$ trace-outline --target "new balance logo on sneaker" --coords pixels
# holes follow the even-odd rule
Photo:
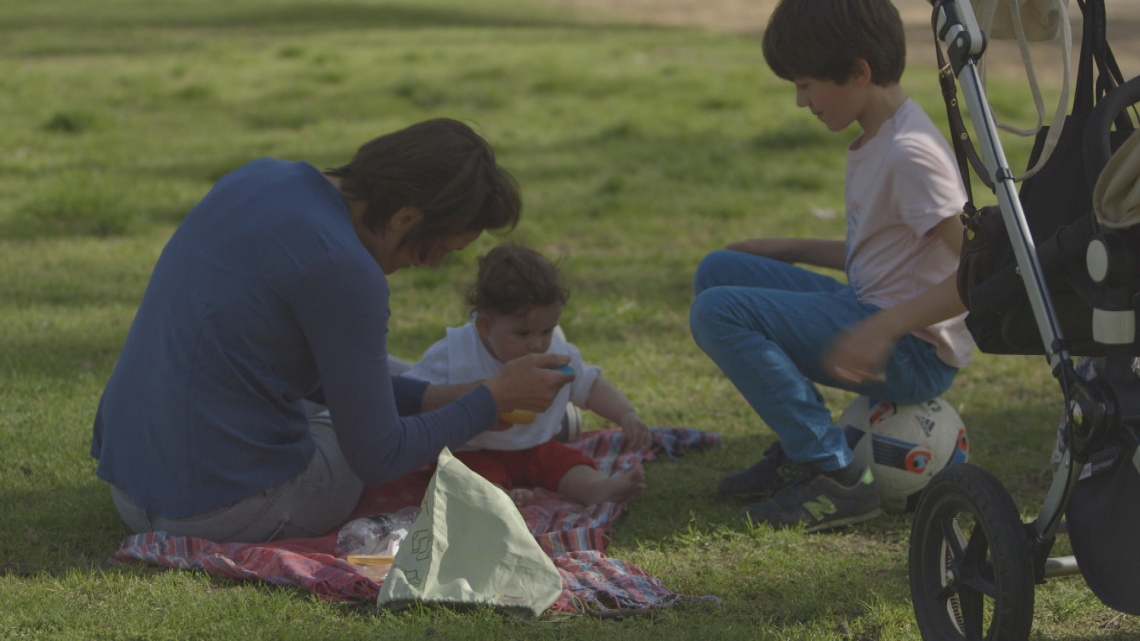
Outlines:
[[[845,487],[826,474],[818,474],[808,480],[777,493],[772,499],[746,507],[743,512],[756,523],[765,523],[774,528],[785,528],[803,524],[806,532],[813,532],[860,523],[871,519],[881,514],[879,494],[874,485],[874,476],[868,467],[861,474],[858,481],[852,487]]]
[[[822,521],[828,515],[835,514],[838,510],[834,503],[823,493],[817,497],[815,501],[808,501],[803,504],[804,509],[817,521]]]

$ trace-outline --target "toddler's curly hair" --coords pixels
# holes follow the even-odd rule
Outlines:
[[[566,288],[559,268],[535,250],[518,243],[509,242],[497,246],[479,259],[479,267],[476,280],[467,290],[466,301],[472,312],[487,311],[509,315],[516,315],[534,308],[567,303],[570,291]]]

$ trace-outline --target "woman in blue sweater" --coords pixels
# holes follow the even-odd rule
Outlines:
[[[342,522],[354,508],[365,485],[380,485],[433,460],[444,446],[453,447],[496,425],[498,412],[522,409],[544,412],[568,377],[550,368],[569,359],[563,356],[540,355],[515,360],[490,379],[466,385],[436,386],[390,374],[386,348],[389,308],[388,274],[411,265],[437,266],[447,253],[465,247],[486,230],[513,229],[521,213],[521,201],[515,180],[496,163],[490,146],[462,122],[440,119],[414,125],[364,144],[348,165],[323,172],[308,163],[258,159],[223,177],[181,223],[160,256],[95,416],[91,453],[123,519],[135,532],[160,530],[218,541],[260,541],[322,534]],[[328,413],[313,414],[305,400],[327,405]]]

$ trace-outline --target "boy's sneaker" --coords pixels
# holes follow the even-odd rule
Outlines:
[[[755,523],[766,523],[776,529],[792,527],[802,523],[807,533],[860,523],[871,519],[881,514],[879,493],[874,484],[874,478],[870,468],[866,468],[856,483],[850,487],[845,487],[826,474],[818,473],[808,480],[780,492],[770,500],[748,506],[743,511]]]
[[[727,496],[767,496],[792,486],[810,477],[814,473],[809,467],[792,462],[783,451],[780,441],[776,441],[764,451],[764,457],[757,463],[744,471],[727,475],[722,480],[719,486],[719,494]]]

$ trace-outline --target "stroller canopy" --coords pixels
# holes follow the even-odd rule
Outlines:
[[[1127,141],[1113,154],[1097,180],[1093,195],[1093,205],[1098,220],[1102,225],[1112,228],[1126,228],[1140,223],[1140,136],[1129,136]]]

